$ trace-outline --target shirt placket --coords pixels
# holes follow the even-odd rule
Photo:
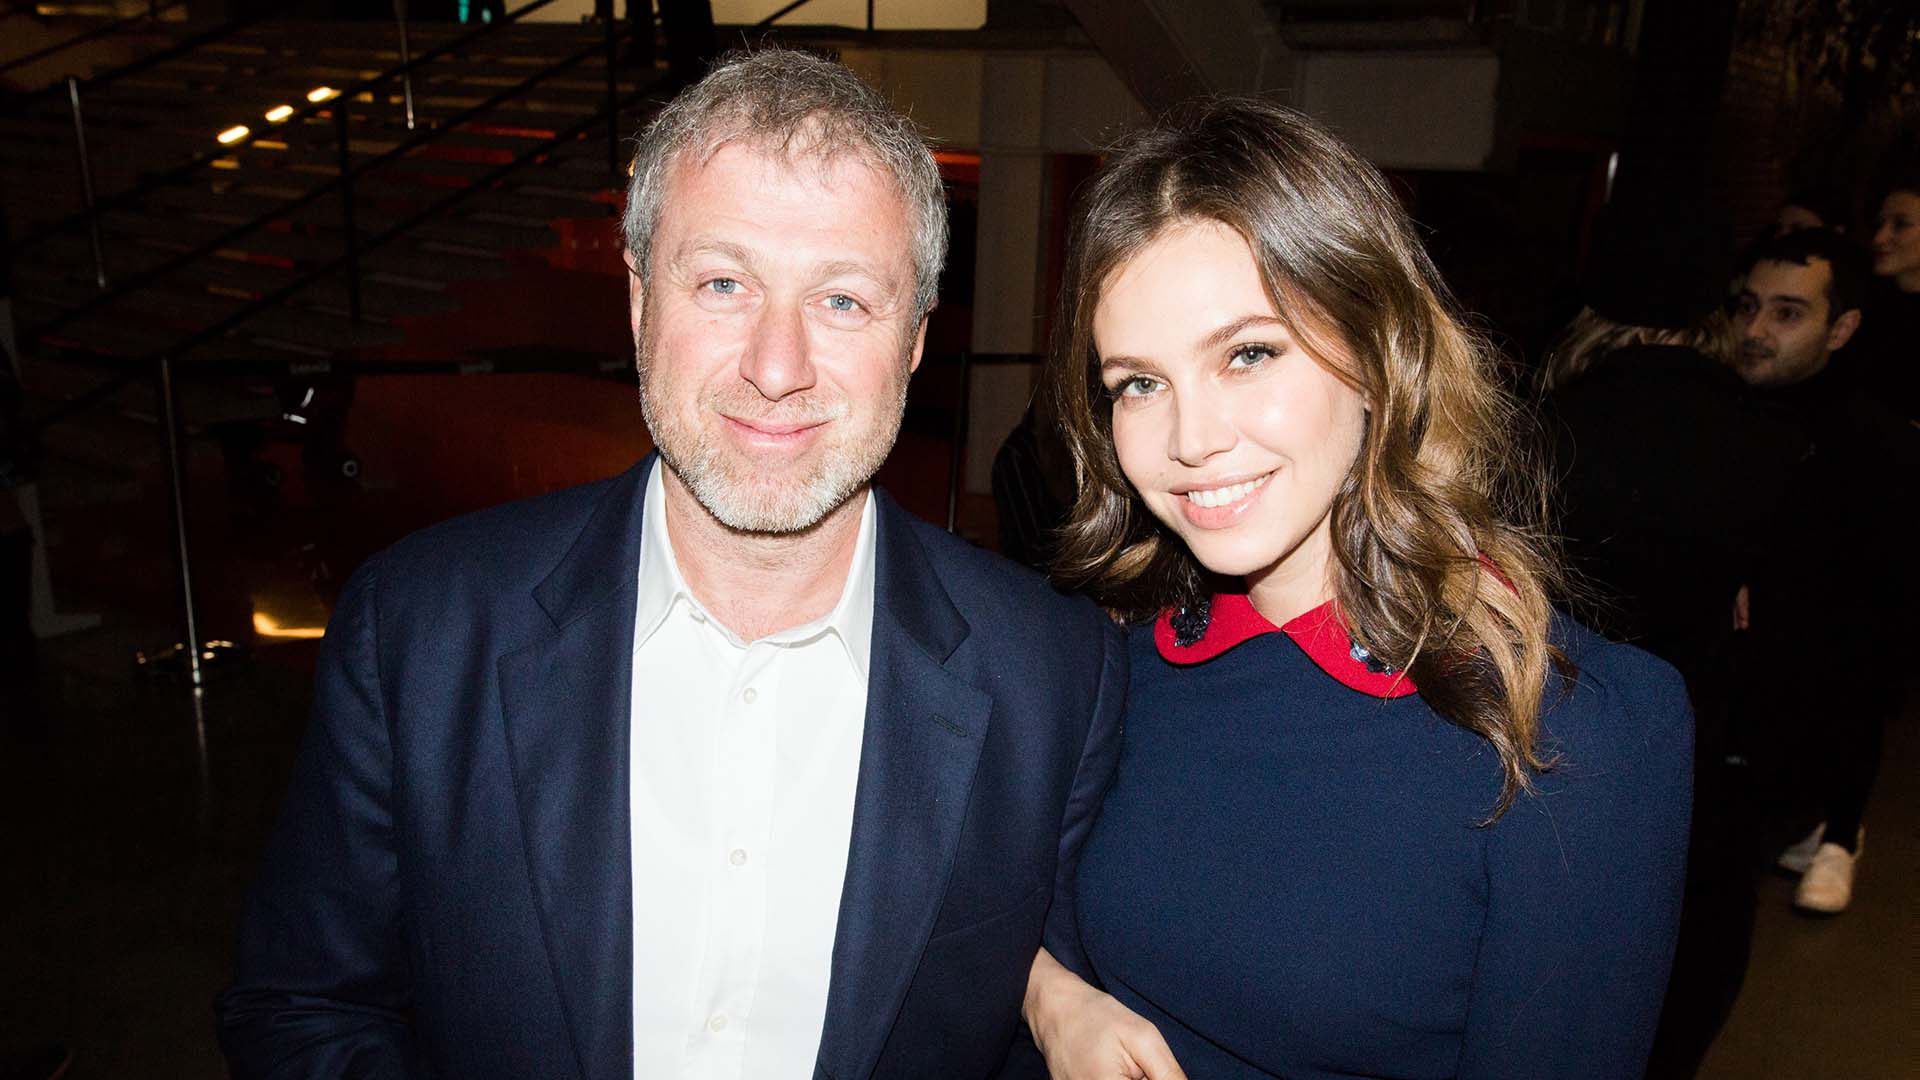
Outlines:
[[[771,716],[779,693],[779,647],[763,640],[743,649],[718,717],[717,748],[712,789],[715,793],[714,841],[710,854],[708,895],[713,898],[713,937],[706,952],[705,1013],[696,1041],[705,1043],[708,1052],[694,1055],[706,1065],[698,1074],[716,1080],[735,1080],[742,1076],[756,987],[764,955],[767,893],[766,871],[775,773],[775,727]]]

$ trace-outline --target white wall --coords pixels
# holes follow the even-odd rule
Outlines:
[[[1293,104],[1330,126],[1364,156],[1385,168],[1472,170],[1485,168],[1495,148],[1500,60],[1492,51],[1464,50],[1429,53],[1330,51],[1298,51],[1295,56]]]

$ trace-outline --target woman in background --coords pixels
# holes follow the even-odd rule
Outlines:
[[[1061,545],[1060,574],[1137,625],[1122,764],[1079,866],[1078,926],[1101,991],[1041,953],[1029,986],[1026,1016],[1054,1076],[1249,1077],[1630,1077],[1643,1069],[1671,958],[1687,834],[1691,729],[1684,691],[1672,669],[1631,647],[1610,644],[1553,613],[1554,560],[1528,521],[1540,501],[1516,448],[1517,414],[1492,380],[1490,351],[1461,325],[1408,220],[1377,171],[1300,113],[1251,101],[1218,101],[1137,136],[1120,148],[1092,184],[1076,217],[1048,393],[1083,482]]]

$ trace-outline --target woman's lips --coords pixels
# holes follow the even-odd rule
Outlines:
[[[1219,529],[1235,525],[1262,496],[1273,473],[1267,473],[1247,480],[1218,486],[1191,488],[1179,493],[1182,512],[1191,524],[1202,529]]]

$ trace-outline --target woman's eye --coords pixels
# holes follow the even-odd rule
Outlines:
[[[1153,393],[1158,387],[1157,381],[1147,376],[1135,375],[1126,378],[1111,386],[1108,391],[1109,395],[1116,398],[1129,397],[1141,397]]]
[[[1255,366],[1277,355],[1277,350],[1267,345],[1246,345],[1235,349],[1229,356],[1228,368],[1246,368]]]

